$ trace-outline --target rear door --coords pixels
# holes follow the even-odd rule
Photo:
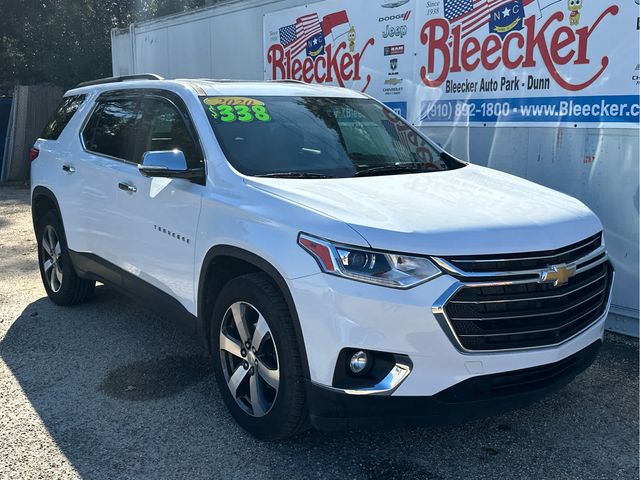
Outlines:
[[[194,262],[196,230],[205,186],[185,179],[155,178],[142,177],[137,168],[144,152],[179,149],[184,153],[189,167],[198,168],[204,165],[202,149],[194,127],[185,104],[178,95],[168,91],[154,90],[147,91],[141,101],[141,114],[136,133],[134,162],[117,164],[117,183],[126,185],[131,188],[119,190],[117,199],[122,250],[119,265],[129,273],[169,294],[190,311],[195,314]]]
[[[140,108],[141,96],[138,90],[108,92],[100,96],[81,133],[82,152],[79,160],[72,165],[73,173],[68,174],[78,183],[71,222],[73,230],[81,241],[78,246],[82,252],[88,252],[116,265],[121,262],[122,217],[118,200],[119,167],[126,164],[133,164],[136,130],[141,114]],[[65,219],[65,229],[69,220]]]

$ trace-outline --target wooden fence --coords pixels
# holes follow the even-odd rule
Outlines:
[[[30,169],[28,154],[29,150],[43,130],[58,104],[64,92],[58,87],[50,85],[35,85],[31,86],[15,86],[9,128],[7,133],[2,170],[0,174],[0,181],[25,181],[29,179]]]

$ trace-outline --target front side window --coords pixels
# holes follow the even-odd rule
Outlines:
[[[144,112],[140,130],[141,144],[139,148],[139,162],[144,152],[153,151],[181,150],[184,154],[189,168],[203,167],[203,156],[200,148],[187,124],[187,120],[173,103],[166,99],[158,97],[148,97],[143,100]]]
[[[200,98],[216,137],[228,160],[238,171],[247,175],[294,177],[346,177],[439,171],[459,168],[465,165],[436,148],[421,134],[401,118],[375,101],[368,99],[321,97],[286,97],[282,96],[236,97],[211,96]]]
[[[111,99],[101,101],[95,109],[82,134],[85,146],[89,151],[119,159],[134,162],[134,145],[137,137],[136,130],[139,113],[138,100],[134,99]]]
[[[64,97],[60,103],[53,116],[45,128],[41,136],[42,139],[51,140],[57,140],[59,136],[85,99],[86,95],[74,95],[72,96]]]

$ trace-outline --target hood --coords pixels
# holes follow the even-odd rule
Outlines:
[[[458,170],[428,173],[334,179],[302,179],[252,178],[246,180],[248,184],[348,224],[361,235],[374,249],[443,256],[456,255],[531,252],[557,249],[579,241],[600,231],[602,227],[596,216],[582,203],[571,197],[514,176],[483,167],[469,165]],[[307,232],[322,237],[324,232]]]

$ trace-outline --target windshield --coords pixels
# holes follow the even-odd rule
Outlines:
[[[280,96],[248,97],[210,96],[201,99],[214,132],[227,159],[238,170],[245,175],[306,178],[340,178],[370,175],[384,175],[438,171],[460,168],[463,164],[437,149],[423,136],[399,116],[370,99],[322,97],[286,97]]]

